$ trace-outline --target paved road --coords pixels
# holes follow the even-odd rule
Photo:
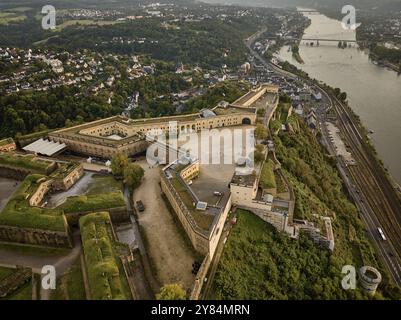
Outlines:
[[[139,270],[136,273],[134,279],[134,283],[140,299],[153,299],[156,293],[159,291],[160,285],[154,276],[151,268],[150,263],[143,240],[140,233],[138,224],[133,214],[131,214],[130,217],[132,227],[139,250],[142,261],[138,262],[136,266]],[[126,187],[124,191],[124,195],[127,207],[129,212],[133,212],[133,201],[134,201],[128,188]]]

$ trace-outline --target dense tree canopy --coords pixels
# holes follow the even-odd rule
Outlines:
[[[156,297],[157,300],[185,300],[186,298],[186,294],[185,292],[179,284],[167,284],[162,287],[160,293],[157,294]]]
[[[144,171],[142,167],[134,163],[130,163],[129,165],[124,168],[124,173],[123,171],[124,179],[124,183],[132,190],[138,187],[139,186],[144,175]]]

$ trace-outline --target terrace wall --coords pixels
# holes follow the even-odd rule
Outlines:
[[[170,183],[162,173],[161,178],[161,186],[162,190],[165,194],[169,201],[182,225],[192,244],[196,251],[206,256],[209,252],[209,240],[208,231],[201,232],[201,230],[196,230],[195,223],[190,213],[183,202],[180,199],[178,194]]]
[[[206,255],[196,276],[194,286],[191,292],[189,300],[198,300],[203,286],[204,280],[207,274],[210,265],[212,260],[210,256],[211,255]]]
[[[0,225],[0,241],[19,243],[23,244],[38,245],[57,247],[65,247],[72,248],[73,244],[71,233],[66,221],[64,219],[66,230],[65,232],[44,230],[27,228],[23,228],[3,225]]]
[[[112,208],[97,210],[86,211],[84,212],[66,213],[65,215],[70,226],[77,226],[81,217],[89,214],[94,213],[101,211],[104,212],[108,212],[110,215],[111,221],[114,223],[121,223],[130,221],[130,215],[126,207],[121,207],[117,208]]]
[[[30,171],[25,169],[17,168],[12,167],[4,165],[0,165],[0,177],[17,180],[20,181],[24,180],[26,176],[30,174]]]
[[[61,178],[55,178],[53,181],[52,186],[52,190],[55,191],[63,190],[65,191],[69,189],[84,175],[84,171],[83,166],[84,165],[80,164],[65,177]]]

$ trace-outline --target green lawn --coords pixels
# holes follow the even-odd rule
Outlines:
[[[109,175],[95,175],[97,174],[93,175],[91,183],[89,184],[87,194],[89,195],[93,195],[118,192],[123,190],[123,184],[121,180],[116,180],[113,176]]]
[[[274,163],[269,159],[264,163],[261,174],[260,179],[260,186],[264,189],[271,189],[276,188],[276,182],[274,173],[273,168],[274,170]]]

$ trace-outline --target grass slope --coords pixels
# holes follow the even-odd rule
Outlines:
[[[312,220],[314,214],[332,217],[336,244],[335,251],[331,253],[316,246],[304,235],[297,241],[275,231],[273,227],[247,212],[240,212],[238,222],[228,240],[215,277],[214,290],[215,297],[221,299],[361,299],[368,298],[359,290],[342,290],[341,281],[344,276],[341,272],[343,266],[352,264],[356,268],[366,265],[377,267],[383,275],[383,281],[375,298],[401,299],[401,290],[390,283],[388,275],[382,267],[367,237],[365,228],[358,216],[357,208],[347,199],[341,180],[335,167],[335,160],[331,159],[301,119],[297,118],[297,132],[293,134],[281,133],[274,137],[276,153],[286,175],[293,186],[296,196],[295,217]]]

